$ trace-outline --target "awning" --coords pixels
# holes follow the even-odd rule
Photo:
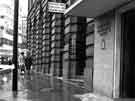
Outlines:
[[[115,8],[121,5],[130,1],[132,0],[78,0],[68,8],[65,12],[65,14],[69,15],[78,16],[92,17],[93,18],[105,13],[106,12]]]

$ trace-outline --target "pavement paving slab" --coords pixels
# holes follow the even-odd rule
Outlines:
[[[7,75],[8,81],[1,83],[0,84],[0,101],[135,101],[134,99],[113,99],[106,97],[96,95],[92,93],[91,93],[85,89],[80,87],[75,86],[68,83],[63,82],[62,79],[57,79],[50,76],[49,76],[38,74],[32,73],[34,74],[29,75],[25,74],[23,75],[19,75],[18,78],[18,92],[12,92],[12,79],[9,75],[8,77]]]
[[[0,101],[80,101],[80,99],[76,97],[72,96],[75,94],[82,94],[87,92],[87,91],[81,88],[74,87],[68,84],[61,82],[63,81],[52,77],[50,77],[43,75],[37,74],[33,74],[29,75],[25,74],[26,75],[19,75],[18,82],[18,92],[12,92],[12,80],[10,76],[10,80],[7,76],[8,80],[8,81],[1,83],[0,84]]]

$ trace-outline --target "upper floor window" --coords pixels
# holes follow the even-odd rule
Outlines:
[[[0,18],[2,18],[3,20],[4,16],[2,16],[4,15],[0,16]]]
[[[4,26],[0,26],[0,29],[3,30],[4,30]]]

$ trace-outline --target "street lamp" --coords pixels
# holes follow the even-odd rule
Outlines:
[[[17,91],[18,89],[18,46],[17,48],[18,40],[18,15],[19,11],[18,13],[19,5],[19,0],[14,0],[14,24],[13,39],[13,61],[15,68],[13,70],[13,76],[12,85],[12,89],[13,91]]]

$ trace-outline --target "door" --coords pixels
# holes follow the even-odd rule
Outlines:
[[[121,45],[122,43],[121,52],[121,74],[120,95],[121,97],[132,98],[130,97],[135,97],[135,36],[134,38],[135,34],[135,10],[132,10],[127,12],[122,15],[122,40]]]

